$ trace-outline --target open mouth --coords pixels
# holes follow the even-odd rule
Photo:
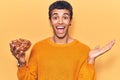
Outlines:
[[[56,27],[56,28],[59,34],[60,32],[60,34],[64,33],[64,31],[65,27],[63,26],[60,26]]]

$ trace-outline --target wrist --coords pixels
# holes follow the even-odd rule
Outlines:
[[[27,61],[23,62],[18,61],[18,67],[26,66],[26,62]]]
[[[94,64],[95,62],[95,58],[88,58],[88,64]]]

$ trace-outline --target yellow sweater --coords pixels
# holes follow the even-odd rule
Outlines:
[[[23,67],[19,67],[18,70],[18,79],[21,80],[95,80],[95,75],[94,66],[93,64],[89,64],[87,63],[88,53],[90,49],[90,48],[82,43],[78,42],[80,41],[74,40],[73,42],[66,44],[56,44],[50,41],[50,38],[48,38],[35,44],[33,48],[32,49],[28,64],[28,66]]]

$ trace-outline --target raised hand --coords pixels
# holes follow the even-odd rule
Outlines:
[[[89,63],[94,63],[95,58],[96,58],[101,55],[108,51],[112,48],[115,43],[115,40],[113,40],[111,41],[103,47],[101,48],[98,46],[97,46],[89,52],[89,60],[88,58]]]
[[[25,52],[30,48],[31,44],[32,43],[28,40],[24,39],[19,38],[21,39],[12,40],[9,45],[10,45],[10,50],[15,58],[17,59],[20,64],[25,64],[26,63],[25,56]]]

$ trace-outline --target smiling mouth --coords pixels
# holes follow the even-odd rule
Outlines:
[[[56,27],[56,28],[59,34],[60,32],[60,34],[64,33],[64,31],[65,27],[63,26],[60,26]]]

